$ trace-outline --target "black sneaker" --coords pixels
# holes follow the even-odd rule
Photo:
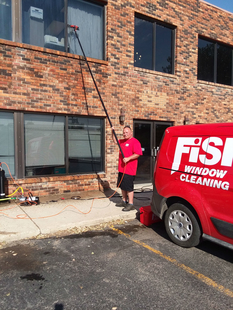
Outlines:
[[[129,204],[129,203],[121,210],[124,211],[130,211],[135,209],[134,205],[133,204]]]
[[[118,207],[126,207],[128,203],[122,200],[122,201],[116,204],[115,206]]]

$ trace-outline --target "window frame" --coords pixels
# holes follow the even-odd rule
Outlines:
[[[22,34],[23,30],[22,23],[22,1],[24,0],[11,0],[11,4],[12,24],[12,42],[24,43],[22,41]],[[108,0],[83,0],[83,1],[96,4],[102,6],[103,8],[103,40],[102,45],[103,43],[103,58],[99,59],[101,60],[106,60],[106,5],[108,4]],[[64,24],[65,24],[67,29],[68,29],[67,24],[68,18],[68,0],[63,0],[64,2]],[[64,40],[65,48],[64,52],[67,53],[71,53],[69,52],[68,41],[68,30],[66,32],[64,29]],[[80,55],[78,56],[82,56],[84,55]],[[46,47],[42,47],[45,48],[46,50]],[[36,45],[31,45],[34,46]]]
[[[64,131],[64,143],[65,151],[64,149],[65,156],[65,160],[64,164],[66,172],[59,175],[67,176],[68,175],[77,175],[103,173],[105,173],[105,153],[106,149],[105,142],[105,130],[106,126],[105,117],[100,117],[77,115],[68,115],[60,114],[52,113],[54,114],[44,113],[28,112],[26,113],[13,111],[14,133],[14,146],[15,154],[14,152],[15,164],[15,170],[14,177],[17,179],[35,178],[42,177],[53,177],[58,175],[54,173],[50,174],[26,176],[25,142],[24,131],[24,115],[28,114],[35,115],[47,115],[62,116],[65,118],[64,125],[65,126]],[[103,169],[101,171],[77,172],[69,172],[69,168],[68,135],[68,121],[69,117],[73,117],[93,119],[99,119],[101,122],[101,139],[100,143],[101,157],[102,161],[101,164]],[[10,111],[4,110],[0,112],[4,112],[8,113]]]
[[[16,154],[15,137],[16,127],[15,120],[15,116],[14,112],[7,110],[1,110],[0,112],[4,114],[10,114],[12,118],[11,119],[13,127],[12,130],[12,134],[11,138],[13,139],[12,143],[13,147],[13,156],[14,158],[12,162],[14,163],[14,172],[10,171],[7,170],[10,169],[10,163],[5,160],[2,160],[2,157],[12,157],[12,155],[2,155],[1,153],[1,161],[4,164],[6,161],[6,163],[8,166],[8,167],[4,165],[4,166],[2,167],[4,171],[5,169],[5,175],[13,173],[11,174],[15,175],[16,173]],[[0,120],[2,119],[1,117]],[[3,140],[2,142],[4,143]],[[0,164],[1,167],[1,162]]]
[[[199,55],[198,55],[197,66],[197,80],[202,81],[218,84],[223,85],[229,86],[233,86],[233,46],[211,39],[201,35],[198,35],[198,45],[197,43],[198,49],[198,54],[199,54],[199,39],[214,44],[214,60],[213,77],[213,81],[210,81],[212,82],[206,80],[200,79],[198,75],[199,61]],[[226,47],[231,49],[232,54],[231,73],[231,83],[229,84],[224,83],[219,83],[218,80],[218,74],[217,70],[218,66],[217,62],[218,56],[218,46],[221,46]]]
[[[171,68],[171,73],[166,74],[170,74],[174,75],[175,73],[175,52],[176,32],[176,26],[167,23],[162,21],[157,20],[139,13],[135,13],[134,20],[135,22],[135,18],[141,19],[145,21],[147,21],[153,24],[152,52],[152,69],[146,69],[161,73],[165,73],[165,72],[160,71],[156,70],[156,59],[157,55],[156,50],[156,27],[157,25],[165,27],[169,29],[171,29],[171,36],[172,34],[171,43],[171,59],[172,63]],[[134,61],[134,67],[144,69],[146,68],[144,68],[136,66]],[[135,32],[134,34],[134,41],[135,39]],[[135,47],[135,40],[134,42],[134,49]],[[134,58],[135,56],[135,49],[134,51]]]
[[[80,117],[80,116],[69,115],[67,119],[68,119],[68,126],[67,130],[68,134],[68,140],[72,137],[72,133],[74,133],[76,137],[76,143],[83,142],[79,139],[84,132],[84,136],[87,135],[88,139],[88,146],[86,150],[87,152],[85,157],[72,157],[69,151],[70,148],[68,148],[67,156],[68,158],[68,165],[67,167],[70,171],[72,163],[72,159],[76,160],[75,164],[80,165],[83,159],[83,166],[87,165],[91,165],[93,167],[99,164],[103,169],[104,165],[103,159],[104,153],[104,139],[103,141],[104,133],[104,122],[101,122],[102,118],[98,117],[92,118],[85,116]],[[100,161],[95,162],[95,156],[93,156],[96,151],[92,145],[96,141],[92,138],[96,136],[92,131],[92,127],[96,127],[100,129],[99,133],[100,141],[99,149],[100,153],[99,157]],[[69,118],[74,120],[77,119],[78,123],[76,124],[69,123]],[[96,126],[95,122],[91,122],[91,120],[95,120],[95,121],[99,122],[100,127]],[[83,127],[78,129],[70,128],[72,125],[74,126]],[[88,154],[89,150],[92,160],[88,160]],[[70,172],[68,170],[68,174],[76,174],[76,171]],[[77,173],[85,174],[85,168],[83,171]],[[94,168],[92,172],[98,171],[99,170]],[[79,132],[80,129],[85,131],[83,132]],[[85,150],[85,144],[82,149]],[[69,141],[68,142],[68,147],[69,147]],[[83,119],[83,122],[80,120]],[[98,132],[97,135],[98,138]]]

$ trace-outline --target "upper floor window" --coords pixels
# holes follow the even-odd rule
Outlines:
[[[233,49],[232,47],[199,37],[198,42],[198,79],[201,80],[228,85],[233,85],[232,73],[233,73],[232,63]]]
[[[153,20],[147,20],[142,18],[138,16],[135,16],[135,26],[134,49],[134,66],[166,73],[174,74],[174,45],[175,31],[174,27],[163,24]]]
[[[21,42],[33,45],[72,53],[82,55],[77,39],[73,30],[67,25],[76,25],[79,27],[78,34],[86,56],[99,59],[104,59],[104,4],[85,0],[21,0],[17,1],[9,0],[0,0],[0,25],[2,26],[0,30],[0,38]],[[11,12],[14,12],[13,17]]]
[[[8,40],[12,40],[12,23],[11,4],[11,0],[0,0],[0,38],[2,38]]]
[[[104,10],[103,6],[98,5],[94,3],[89,2],[80,0],[68,0],[68,24],[73,25],[79,23],[79,37],[86,56],[98,59],[103,59],[104,49]],[[69,48],[71,53],[82,55],[82,53],[76,37],[74,32],[70,28],[68,39]]]

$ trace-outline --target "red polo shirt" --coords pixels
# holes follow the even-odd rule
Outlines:
[[[123,153],[125,157],[128,157],[134,154],[142,155],[142,151],[140,142],[135,138],[133,137],[130,139],[123,139],[119,140],[119,143],[122,149]],[[136,175],[138,161],[139,160],[135,159],[130,161],[126,164],[126,167],[125,174],[134,175]],[[119,156],[118,171],[123,173],[125,168],[125,164],[123,161],[123,157],[121,153],[122,152],[119,152]]]

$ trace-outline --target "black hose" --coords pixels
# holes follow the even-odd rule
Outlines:
[[[108,119],[109,123],[112,129],[112,124],[112,123],[109,116],[106,108],[103,101],[97,85],[90,67],[88,62],[84,51],[79,38],[77,34],[77,29],[80,29],[76,26],[72,25],[67,25],[72,28],[73,28],[77,39],[80,46],[81,50],[83,54],[84,59],[86,62],[90,73],[94,83],[96,90],[98,94],[104,110]],[[113,133],[123,158],[125,157],[123,153],[122,149],[120,145],[116,134],[114,129],[111,130],[113,130]]]

